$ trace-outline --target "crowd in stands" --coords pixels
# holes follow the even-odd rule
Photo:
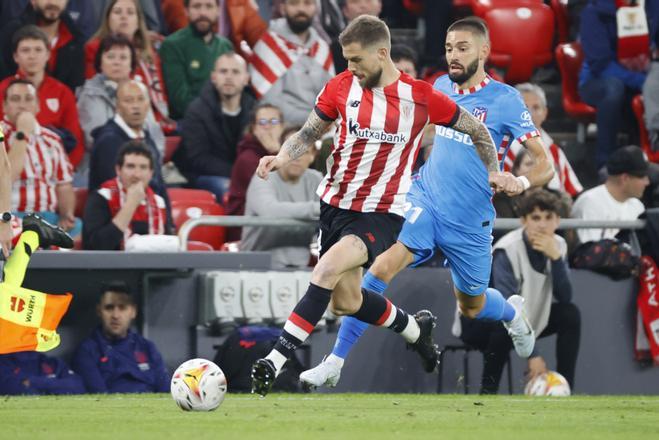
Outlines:
[[[320,209],[315,189],[321,179],[329,139],[264,180],[253,177],[260,157],[277,152],[288,135],[304,123],[326,81],[347,67],[337,37],[346,24],[361,14],[379,15],[394,27],[415,27],[425,21],[425,41],[422,52],[395,33],[391,56],[399,69],[413,77],[434,81],[443,63],[443,43],[450,18],[469,14],[447,0],[416,2],[389,0],[16,0],[0,2],[0,120],[12,168],[12,209],[18,219],[32,211],[70,232],[81,248],[91,250],[124,250],[135,236],[156,236],[176,233],[168,187],[175,186],[209,191],[227,215],[316,219]],[[580,45],[584,59],[577,78],[561,78],[575,83],[581,100],[595,109],[596,153],[585,160],[601,171],[603,184],[587,189],[580,183],[581,170],[571,165],[566,154],[544,127],[550,113],[559,114],[561,109],[550,107],[543,87],[530,81],[516,84],[555,166],[555,176],[539,196],[494,197],[498,217],[522,217],[525,227],[505,235],[495,249],[494,281],[505,295],[526,289],[511,278],[511,272],[536,273],[535,267],[549,267],[541,276],[553,279],[537,307],[536,334],[556,333],[577,335],[576,346],[563,346],[559,368],[571,382],[578,348],[579,314],[570,301],[571,289],[565,275],[566,242],[551,227],[532,237],[525,235],[537,216],[619,220],[636,218],[657,199],[647,196],[659,186],[659,170],[647,157],[659,157],[659,0],[580,0],[569,6],[570,37]],[[20,365],[30,365],[9,384],[0,384],[1,391],[30,393],[156,391],[166,390],[164,368],[156,348],[128,329],[137,307],[125,287],[113,285],[103,292],[97,309],[103,325],[77,350],[72,371],[59,360],[34,353],[0,359],[0,378]],[[307,267],[315,228],[229,228],[226,240],[238,242],[241,250],[271,250],[274,267]],[[509,339],[497,333],[484,340],[464,322],[465,337],[492,355],[483,392],[496,392],[502,366],[501,357],[510,350]],[[520,176],[534,164],[519,142],[513,140],[502,159],[505,170]],[[630,103],[637,94],[643,98],[648,141],[644,145]],[[579,242],[615,237],[617,230],[578,230]],[[419,166],[431,149],[433,128],[426,133]],[[528,265],[516,268],[510,254],[527,252]],[[180,177],[168,183],[163,166],[176,168]],[[85,206],[75,206],[77,189],[88,193]]]

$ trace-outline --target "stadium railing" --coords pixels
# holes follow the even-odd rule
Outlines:
[[[285,218],[267,218],[255,216],[201,216],[197,218],[187,220],[181,227],[178,234],[180,242],[180,249],[186,251],[190,233],[193,229],[200,226],[213,226],[236,227],[252,226],[261,227],[286,227],[305,226],[317,222],[317,220],[300,220]],[[604,229],[611,228],[634,231],[645,228],[646,220],[631,220],[627,221],[567,219],[561,219],[558,229]],[[512,230],[521,226],[519,219],[503,218],[495,220],[494,230]]]

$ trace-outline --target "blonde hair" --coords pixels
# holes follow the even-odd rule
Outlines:
[[[135,6],[138,20],[138,24],[137,29],[134,35],[130,37],[131,41],[137,52],[140,59],[150,63],[154,63],[154,51],[149,38],[146,24],[146,20],[139,0],[131,0]],[[112,33],[109,26],[109,17],[112,9],[119,0],[110,0],[103,14],[101,24],[99,28],[92,38],[101,40]]]

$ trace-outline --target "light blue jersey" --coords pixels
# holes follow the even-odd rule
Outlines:
[[[495,212],[491,202],[492,192],[488,182],[488,173],[477,153],[469,136],[444,126],[437,126],[433,149],[428,160],[418,173],[426,194],[434,208],[434,214],[445,223],[466,232],[478,233],[492,224],[495,216]],[[502,159],[513,139],[523,141],[531,137],[539,135],[519,92],[512,87],[487,77],[481,84],[465,91],[459,91],[454,83],[446,75],[437,79],[433,87],[442,92],[486,124]]]

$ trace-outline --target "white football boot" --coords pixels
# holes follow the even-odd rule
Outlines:
[[[299,378],[301,382],[313,387],[319,387],[324,385],[330,387],[335,387],[340,379],[342,365],[337,360],[333,359],[334,355],[329,357],[325,357],[321,363],[312,369],[306,370],[300,374]]]
[[[503,322],[504,327],[506,328],[513,342],[515,350],[520,357],[527,358],[532,354],[535,342],[535,334],[526,316],[524,308],[524,298],[519,295],[513,295],[508,298],[507,302],[515,309],[515,316],[511,322]]]

